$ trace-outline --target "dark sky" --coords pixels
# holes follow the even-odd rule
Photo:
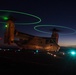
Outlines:
[[[24,33],[27,33],[38,36],[49,37],[51,36],[51,34],[43,33],[39,32],[34,30],[34,26],[39,25],[46,25],[48,26],[46,27],[48,28],[44,27],[40,27],[39,29],[45,28],[42,30],[44,31],[51,32],[47,30],[49,30],[49,28],[54,28],[52,27],[47,25],[49,25],[65,26],[71,28],[72,28],[76,30],[76,2],[68,1],[62,1],[46,0],[5,0],[7,1],[3,0],[0,3],[0,10],[11,10],[16,11],[28,13],[34,15],[35,15],[41,18],[42,21],[38,24],[26,25],[16,25],[16,29]],[[15,23],[31,22],[36,21],[38,20],[32,17],[28,17],[30,16],[15,13],[9,12],[4,12],[4,15],[13,15],[16,19]],[[59,45],[76,45],[76,34],[72,34],[68,35],[60,35],[59,38]],[[67,29],[59,27],[59,28],[61,31],[60,33],[64,34],[68,33],[66,34],[70,33],[74,32],[74,31]],[[5,29],[4,28],[3,29],[4,25],[3,23],[0,23],[1,27],[0,25],[0,36],[3,37],[3,34]],[[0,11],[1,14],[3,12]],[[0,13],[0,17],[1,15]]]

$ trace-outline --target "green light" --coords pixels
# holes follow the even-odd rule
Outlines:
[[[5,25],[6,28],[9,26]]]
[[[43,27],[47,27],[48,26],[52,27],[56,27],[65,28],[73,31],[75,31],[71,33],[61,34],[59,35],[64,35],[75,34],[76,32],[74,29],[68,27],[55,25],[36,25],[38,26],[34,26],[34,29],[39,32],[50,34],[52,33],[44,31],[38,29],[36,28]]]
[[[35,22],[25,23],[14,23],[20,25],[25,25],[36,24],[41,22],[41,18],[40,18],[37,16],[23,12],[16,11],[8,10],[0,10],[0,12],[8,12],[12,13],[10,12],[15,13],[25,15],[36,18],[37,19],[39,20]],[[4,22],[0,22],[1,23],[6,23]]]
[[[8,17],[3,17],[4,20],[8,20]]]
[[[76,52],[72,51],[71,54],[74,55],[76,54]]]
[[[36,53],[38,53],[38,50],[36,50]]]

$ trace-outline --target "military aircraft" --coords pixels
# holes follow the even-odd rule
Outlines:
[[[52,34],[50,38],[49,37],[45,37],[35,36],[24,33],[21,32],[16,30],[14,21],[10,16],[9,18],[6,23],[7,23],[6,30],[4,34],[4,43],[7,44],[11,45],[16,44],[18,47],[26,49],[31,49],[44,50],[53,51],[57,51],[61,48],[60,47],[58,44],[59,34],[58,35],[59,30],[58,30],[55,28],[54,28],[50,31],[52,31]]]

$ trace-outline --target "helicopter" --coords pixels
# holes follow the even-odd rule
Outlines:
[[[43,50],[52,51],[59,51],[60,47],[58,44],[59,34],[58,35],[59,30],[58,30],[55,28],[54,28],[50,31],[52,31],[52,34],[50,38],[48,37],[44,37],[34,36],[26,33],[22,33],[22,32],[16,30],[14,21],[11,16],[10,18],[9,16],[9,18],[6,23],[7,24],[5,33],[4,34],[4,42],[5,44],[14,45],[15,44],[22,49],[22,48],[27,49]]]

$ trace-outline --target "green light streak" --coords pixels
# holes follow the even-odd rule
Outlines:
[[[51,25],[36,25],[38,26],[34,26],[34,29],[39,32],[50,34],[52,33],[48,32],[47,32],[37,29],[39,27],[45,27],[49,26],[54,27],[58,27],[62,28],[69,29],[75,32],[64,34],[59,34],[62,35],[66,35],[75,34],[76,32],[76,30],[73,29],[68,27],[63,26]]]
[[[23,25],[27,25],[32,24],[36,24],[41,22],[41,19],[38,17],[34,15],[22,12],[9,10],[0,10],[0,12],[10,12],[20,14],[30,16],[35,18],[39,20],[37,22],[25,23],[16,23],[14,24]],[[1,23],[6,23],[4,22],[0,22]]]

